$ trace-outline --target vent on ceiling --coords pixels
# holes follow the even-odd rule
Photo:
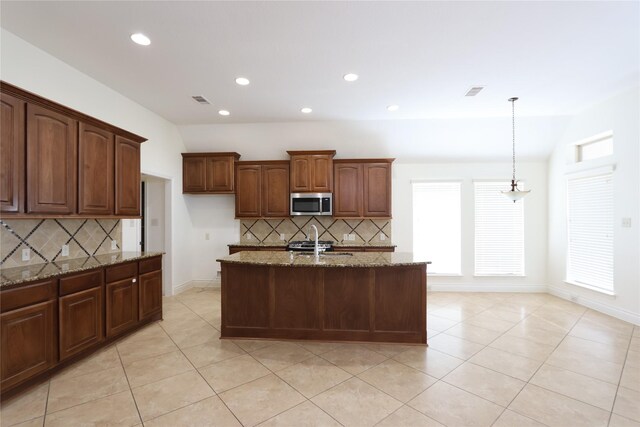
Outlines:
[[[210,103],[204,96],[197,95],[191,97],[198,103],[202,105],[209,105]]]
[[[466,93],[465,96],[469,97],[476,96],[483,88],[484,90],[484,86],[473,86],[475,87],[471,87]]]

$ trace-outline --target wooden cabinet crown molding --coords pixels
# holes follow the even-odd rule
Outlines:
[[[290,156],[307,155],[324,155],[333,157],[336,153],[336,150],[309,150],[299,151],[292,150],[287,152]]]
[[[356,159],[335,159],[333,160],[334,164],[339,163],[337,164],[344,163],[392,163],[397,159],[393,158],[360,158]]]
[[[242,156],[236,152],[190,152],[188,153],[181,153],[183,158],[196,157],[233,157],[237,160]]]

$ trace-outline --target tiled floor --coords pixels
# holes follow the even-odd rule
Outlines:
[[[216,426],[258,425],[273,426],[477,426],[511,427],[532,426],[640,426],[640,328],[546,294],[486,294],[432,293],[428,299],[429,348],[401,345],[383,345],[258,341],[219,341],[220,291],[194,289],[164,301],[164,320],[150,326],[58,374],[53,379],[2,405],[2,426],[73,426],[77,425]]]

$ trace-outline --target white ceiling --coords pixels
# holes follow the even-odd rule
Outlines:
[[[550,116],[571,114],[616,92],[638,84],[640,56],[640,2],[342,2],[110,2],[2,1],[1,26],[177,124],[272,122],[311,120],[362,120],[506,116],[511,112],[506,98],[519,95],[518,116]],[[129,34],[139,31],[148,35],[153,43],[147,48],[132,44]],[[476,98],[464,98],[467,88],[479,84],[487,86]],[[203,95],[213,102],[209,107],[196,104],[190,96]],[[251,85],[244,88],[233,83],[236,76],[250,77]],[[359,73],[359,81],[347,84],[341,76],[348,72]],[[298,110],[305,105],[314,108],[312,115],[303,115]],[[385,107],[390,104],[400,104],[400,110],[390,114]],[[227,118],[216,114],[221,107],[232,112]]]

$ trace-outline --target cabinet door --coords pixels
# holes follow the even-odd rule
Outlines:
[[[237,218],[246,217],[260,217],[261,213],[261,165],[238,165],[236,171],[236,195],[235,199],[236,215]]]
[[[139,316],[140,320],[147,318],[162,311],[162,270],[141,274],[139,276]]]
[[[36,105],[27,104],[27,212],[32,213],[68,214],[76,212],[76,196],[77,188],[76,181],[77,159],[77,122],[66,116]]]
[[[24,139],[25,115],[25,102],[9,95],[0,94],[1,113],[0,132],[0,212],[24,213],[25,169],[25,143]]]
[[[391,217],[391,163],[370,163],[364,165],[364,211],[363,213],[365,217]]]
[[[262,217],[289,217],[290,213],[289,204],[290,200],[289,187],[289,164],[284,164],[280,165],[262,165]]]
[[[140,167],[140,144],[117,135],[115,141],[116,148],[115,149],[116,162],[115,169],[116,191],[116,204],[115,215],[121,215],[140,216],[140,188],[141,184]]]
[[[214,157],[208,157],[206,160],[206,191],[209,192],[223,193],[227,192],[230,193],[234,191],[234,179],[233,175],[234,171],[234,158],[230,156],[218,156]]]
[[[183,157],[183,193],[195,193],[204,192],[206,189],[206,161],[205,157]]]
[[[80,122],[79,127],[78,156],[78,213],[85,214],[114,215],[114,135],[110,132]]]
[[[335,191],[333,195],[334,204],[333,207],[333,217],[362,217],[363,213],[363,168],[362,164],[356,163],[338,163],[334,165],[335,175]]]
[[[2,390],[23,381],[39,373],[47,370],[56,363],[56,335],[57,325],[55,313],[56,309],[55,301],[48,301],[3,313],[0,317],[1,356],[0,360],[1,368],[1,377]]]
[[[311,155],[310,157],[311,175],[310,173],[311,186],[310,191],[315,192],[332,192],[333,188],[333,161],[331,156],[321,155]]]
[[[59,297],[59,338],[60,360],[63,360],[102,341],[104,337],[103,330],[103,322],[102,285],[79,292]]]
[[[106,334],[108,338],[116,335],[129,329],[138,323],[138,287],[136,278],[128,278],[106,284]]]
[[[290,186],[291,192],[307,192],[311,191],[310,173],[311,174],[310,156],[303,155],[301,156],[292,156],[290,162],[291,169],[290,182]]]

